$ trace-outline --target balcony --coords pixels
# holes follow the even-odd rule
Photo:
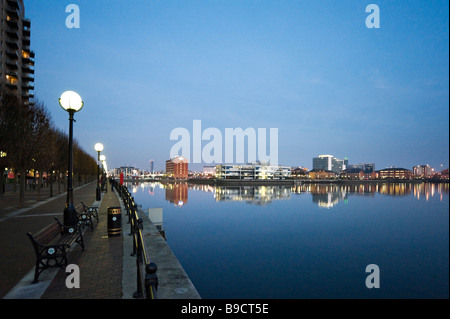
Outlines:
[[[31,77],[26,75],[22,75],[22,82],[34,82],[34,78]]]
[[[8,48],[15,50],[17,50],[19,47],[16,41],[12,41],[6,40],[5,43],[7,44]]]
[[[30,46],[30,40],[29,38],[25,38],[23,39],[22,40],[22,44],[24,48],[24,49],[29,50]]]
[[[15,31],[9,28],[6,28],[6,31],[7,37],[13,40],[18,40],[19,38],[18,33],[17,35],[17,31]]]
[[[7,72],[6,76],[6,80],[11,83],[13,84],[17,84],[18,79],[17,77],[17,73],[15,72]]]
[[[8,5],[12,7],[13,8],[19,9],[19,5],[17,0],[7,0]]]
[[[22,67],[22,71],[24,74],[28,73],[33,74],[35,73],[34,69],[31,68],[30,65],[23,65]]]
[[[31,26],[31,23],[29,19],[23,19],[22,23],[23,22],[24,29],[25,27],[28,31]]]
[[[19,8],[14,8],[10,6],[8,6],[7,8],[6,6],[6,11],[8,15],[8,17],[14,18],[17,19],[19,18],[18,9]]]
[[[22,56],[22,64],[25,65],[33,66],[35,65],[34,60],[33,60],[29,58],[23,58]]]
[[[5,64],[10,70],[18,70],[18,65],[16,61],[11,61],[13,60],[6,59]]]
[[[13,61],[18,59],[18,53],[15,51],[13,51],[8,49],[6,50],[6,54],[12,61],[13,59]]]
[[[18,30],[19,29],[18,24],[18,20],[9,16],[7,16],[6,23],[7,21],[7,26],[15,30]]]
[[[9,89],[16,90],[18,89],[17,84],[18,84],[18,80],[17,76],[13,73],[9,74],[8,74],[5,76],[6,80],[6,85]]]
[[[22,85],[22,91],[34,90],[34,86],[29,84],[25,84],[27,85]]]
[[[14,84],[7,82],[6,85],[7,88],[11,90],[15,90],[14,91],[18,89],[18,88],[16,84]]]

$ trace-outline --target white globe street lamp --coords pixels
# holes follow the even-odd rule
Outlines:
[[[59,103],[62,108],[69,113],[69,147],[68,170],[68,179],[67,196],[66,205],[64,211],[64,224],[68,226],[77,226],[77,213],[74,207],[73,202],[73,187],[72,183],[73,175],[73,131],[74,113],[79,111],[83,108],[84,103],[81,98],[76,92],[70,91],[66,91],[60,96]]]

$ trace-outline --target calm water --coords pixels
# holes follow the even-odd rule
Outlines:
[[[272,298],[276,299],[307,298],[449,298],[449,184],[424,184],[332,185],[306,185],[299,187],[217,187],[181,184],[143,184],[127,185],[135,200],[143,209],[163,207],[163,225],[168,243],[203,298]],[[380,272],[380,288],[367,289],[366,284],[366,267],[369,263],[378,265]]]

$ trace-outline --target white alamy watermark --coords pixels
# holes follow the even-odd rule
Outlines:
[[[380,28],[380,10],[377,4],[369,4],[366,8],[366,13],[370,13],[367,17],[365,23],[367,28],[371,29],[372,28]]]
[[[278,128],[269,128],[269,139],[267,139],[267,128],[259,128],[255,129],[251,127],[245,129],[239,128],[225,128],[224,135],[219,128],[209,127],[202,131],[201,120],[193,120],[192,134],[188,129],[179,127],[172,130],[170,136],[170,141],[177,141],[172,147],[170,151],[170,159],[180,155],[185,158],[191,163],[205,163],[209,164],[214,163],[240,163],[260,161],[265,161],[270,163],[270,165],[278,165]],[[269,149],[269,154],[266,153]],[[247,154],[247,161],[245,159]]]
[[[366,278],[365,285],[366,283],[366,287],[370,289],[375,288],[380,288],[380,270],[378,265],[374,264],[370,264],[366,266],[366,273],[370,273]]]
[[[65,284],[68,289],[71,289],[76,288],[76,289],[80,288],[80,270],[78,265],[74,264],[70,264],[66,267],[65,272],[69,273],[66,278]]]
[[[65,11],[66,13],[70,13],[66,18],[66,19],[65,23],[67,28],[71,29],[72,28],[80,28],[80,9],[78,5],[74,4],[70,4],[66,7]]]

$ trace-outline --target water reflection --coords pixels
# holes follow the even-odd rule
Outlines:
[[[280,186],[236,186],[230,187],[182,183],[145,183],[133,186],[136,202],[144,206],[151,219],[163,233],[169,245],[203,298],[265,299],[274,298],[448,298],[448,183],[350,183],[305,183],[294,187]],[[381,290],[367,289],[364,283],[366,278],[365,268],[370,262],[380,266],[382,279]],[[232,280],[229,275],[229,265],[233,265]],[[175,207],[181,201],[184,205]]]
[[[165,188],[165,199],[171,203],[178,207],[182,207],[184,205],[188,202],[188,184],[186,183],[166,183],[168,184],[164,184]]]
[[[216,186],[214,196],[217,201],[244,201],[248,203],[259,205],[265,205],[272,202],[274,200],[286,199],[290,199],[291,191],[291,187],[275,186],[244,186],[230,187]]]
[[[155,187],[159,187],[165,190],[165,199],[176,206],[181,207],[188,203],[188,194],[189,190],[200,191],[212,193],[217,202],[228,202],[232,201],[243,202],[256,205],[266,205],[271,203],[276,200],[287,200],[294,196],[308,193],[312,195],[312,202],[323,208],[333,208],[341,201],[348,202],[349,196],[358,195],[373,196],[377,194],[392,196],[413,196],[419,200],[424,199],[427,201],[436,196],[442,201],[443,195],[449,193],[449,183],[430,183],[426,182],[420,183],[350,183],[346,184],[340,183],[307,183],[295,186],[285,186],[281,185],[275,186],[217,186],[197,184],[191,184],[184,182],[179,183],[144,183],[149,189],[149,194],[153,196]],[[137,191],[138,185],[133,185],[133,193]]]

